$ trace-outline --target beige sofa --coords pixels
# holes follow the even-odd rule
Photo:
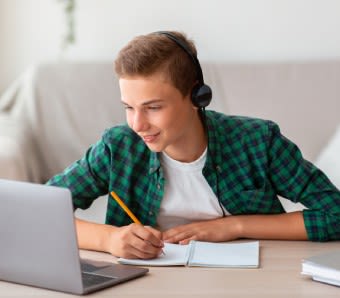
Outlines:
[[[29,69],[12,84],[0,98],[0,178],[5,178],[30,181],[42,183],[81,156],[89,145],[97,140],[105,128],[124,121],[124,112],[121,105],[118,84],[113,72],[112,61],[101,63],[65,63],[40,65]],[[239,114],[270,119],[280,124],[283,133],[299,145],[307,159],[315,161],[335,133],[340,123],[340,61],[322,61],[324,62],[244,64],[202,63],[206,83],[212,87],[214,97],[210,108],[230,114]],[[340,171],[339,158],[336,167],[336,174]]]

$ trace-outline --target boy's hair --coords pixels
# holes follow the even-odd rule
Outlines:
[[[169,82],[181,92],[183,96],[187,96],[191,91],[197,80],[196,68],[192,60],[184,50],[172,40],[166,36],[157,32],[144,35],[138,36],[131,40],[125,47],[121,49],[115,62],[115,70],[119,78],[140,76],[147,77],[158,73],[163,75],[165,80]],[[173,35],[187,45],[193,55],[198,55],[193,41],[188,39],[183,33],[172,31],[168,31]]]

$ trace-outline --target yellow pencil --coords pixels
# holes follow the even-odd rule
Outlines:
[[[112,196],[117,202],[120,206],[129,216],[133,221],[134,223],[141,224],[141,223],[137,218],[125,204],[118,196],[114,191],[111,191],[111,194]]]
[[[133,222],[141,225],[141,223],[128,207],[125,204],[118,196],[114,191],[111,191],[111,194],[112,196],[120,206],[129,216],[133,221]],[[166,255],[165,254],[165,253],[162,248],[162,254]]]

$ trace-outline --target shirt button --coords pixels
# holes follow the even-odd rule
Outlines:
[[[160,190],[161,189],[161,185],[158,183],[157,185],[157,189]]]
[[[153,214],[153,212],[151,211],[149,211],[149,215],[152,216]]]
[[[216,170],[219,172],[221,172],[221,168],[218,164],[216,167]]]

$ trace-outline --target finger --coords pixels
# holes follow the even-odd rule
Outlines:
[[[184,230],[186,231],[183,231],[175,233],[171,233],[170,235],[166,235],[166,239],[165,237],[164,242],[175,243],[179,243],[179,242],[189,238],[192,237],[193,237],[193,233],[189,230]]]
[[[147,229],[158,239],[162,239],[162,234],[164,234],[160,231],[150,226],[143,226]]]
[[[129,249],[124,250],[124,252],[121,257],[129,259],[149,259],[154,258],[158,256],[158,254],[155,254],[146,252],[139,250],[137,247],[131,246],[130,245]]]
[[[154,251],[159,251],[160,248],[164,247],[164,245],[163,241],[155,236],[150,230],[150,228],[145,227],[141,225],[138,226],[138,227],[134,229],[133,233],[140,241],[134,240],[139,243],[135,244],[140,246],[138,247],[142,247],[145,250],[150,251],[151,248],[153,252]]]
[[[139,227],[135,232],[138,237],[143,240],[149,243],[155,247],[160,248],[164,246],[164,244],[162,240],[162,233],[150,227],[147,227],[139,225]]]
[[[167,242],[174,241],[174,237],[183,231],[182,230],[182,229],[179,225],[178,227],[172,228],[163,232],[162,237],[163,241]]]
[[[136,236],[132,240],[131,238],[130,245],[137,251],[134,251],[138,258],[150,258],[158,256],[161,252],[162,248],[161,247],[157,247],[148,241],[147,241]]]
[[[192,237],[184,239],[180,241],[179,242],[180,245],[186,245],[190,243],[190,241],[197,240],[197,237],[196,236],[192,236]]]

